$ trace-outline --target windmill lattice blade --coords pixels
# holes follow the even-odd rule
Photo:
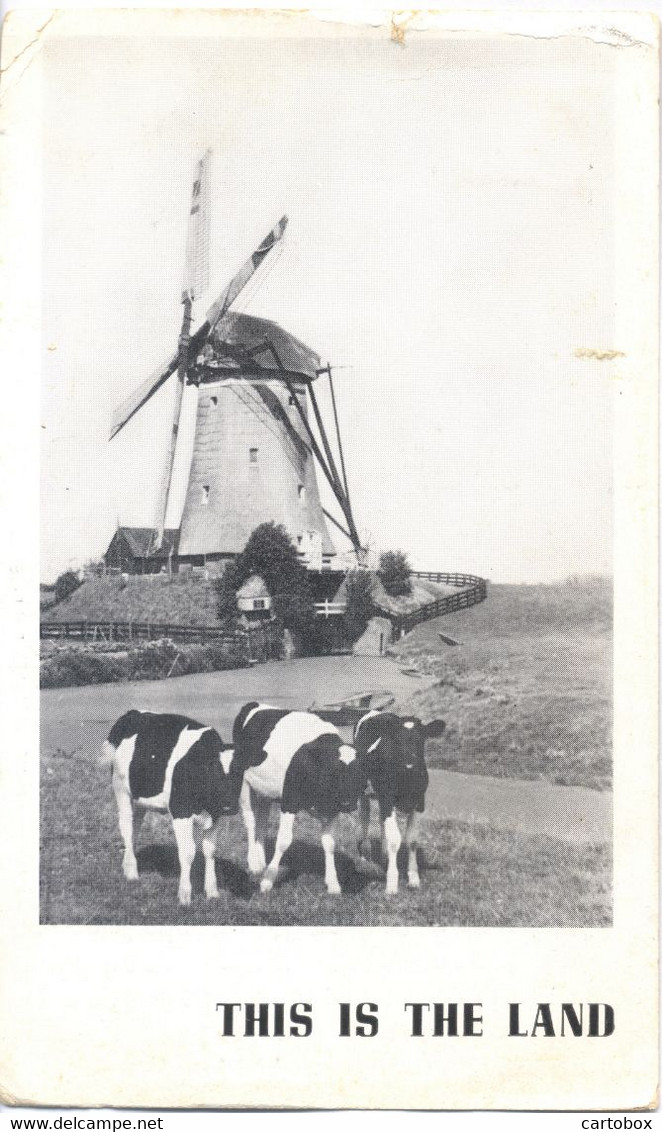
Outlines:
[[[212,330],[228,310],[262,262],[277,243],[281,240],[288,222],[288,217],[284,215],[263,240],[259,246],[233,278],[207,313],[206,320]]]
[[[113,417],[109,439],[113,439],[135,414],[153,395],[165,382],[178,367],[178,353],[175,353],[129,396],[116,410]]]
[[[194,299],[203,293],[209,285],[209,253],[210,231],[209,187],[211,150],[208,150],[198,164],[193,187],[187,235],[185,275],[184,280],[184,295]]]

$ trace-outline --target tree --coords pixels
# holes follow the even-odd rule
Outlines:
[[[57,579],[54,586],[55,599],[56,603],[62,601],[69,597],[80,587],[81,583],[77,573],[72,570],[69,570],[62,573]]]
[[[388,551],[381,554],[380,559],[379,575],[386,591],[391,596],[407,595],[411,593],[411,566],[405,553],[400,551]]]
[[[314,617],[314,602],[306,569],[299,560],[297,552],[284,527],[271,521],[259,526],[252,532],[243,551],[236,560],[228,565],[218,587],[218,605],[219,617],[224,621],[237,615],[236,592],[251,575],[257,574],[262,577],[272,598],[275,615],[285,627],[305,638],[310,631]]]

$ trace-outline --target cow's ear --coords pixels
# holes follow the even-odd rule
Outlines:
[[[424,726],[426,738],[431,738],[440,737],[445,732],[446,724],[444,720],[437,719],[432,721]]]

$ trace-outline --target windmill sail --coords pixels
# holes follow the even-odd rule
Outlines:
[[[178,381],[174,405],[170,439],[160,494],[155,549],[160,549],[163,542],[166,516],[170,494],[183,404],[183,396],[188,374],[190,342],[190,329],[193,300],[209,286],[209,166],[211,154],[208,150],[198,164],[193,186],[187,234],[185,277],[182,301],[184,310],[178,350]]]
[[[211,150],[207,150],[203,158],[199,161],[193,186],[187,235],[186,260],[183,293],[183,300],[187,297],[193,300],[199,297],[209,287],[209,253],[210,231],[209,187]]]
[[[288,222],[287,216],[283,216],[263,240],[260,245],[224,289],[216,301],[207,313],[205,321],[191,337],[191,349],[195,350],[200,348],[210,332],[227,312],[262,262],[282,237]],[[179,364],[179,352],[172,355],[164,365],[157,370],[128,398],[117,409],[113,418],[110,436],[111,440],[177,369]]]
[[[167,380],[177,370],[179,359],[179,352],[175,353],[146,379],[115,411],[113,416],[110,435],[109,439],[113,439],[135,414]]]
[[[229,309],[232,304],[237,298],[254,273],[277,243],[281,240],[288,222],[288,216],[283,216],[263,240],[255,251],[233,278],[207,313],[206,324],[208,329],[213,329]]]

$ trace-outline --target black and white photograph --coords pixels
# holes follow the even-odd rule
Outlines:
[[[33,222],[22,254],[10,233],[9,263],[26,263],[8,358],[24,369],[11,395],[12,422],[25,410],[35,468],[11,471],[5,490],[34,504],[30,544],[10,567],[33,612],[14,668],[21,766],[9,774],[25,812],[26,926],[53,966],[37,983],[66,969],[85,1020],[77,1083],[58,1078],[57,1057],[40,1052],[45,1095],[30,1094],[30,1067],[15,1061],[12,1091],[38,1103],[546,1108],[655,1102],[657,24],[653,17],[383,15],[381,20],[335,12],[33,12],[4,33],[4,82],[10,201]],[[149,1068],[136,1051],[141,1036],[123,1028],[122,1053],[86,1073],[100,1043],[87,1038],[131,962],[129,1016],[142,1019]],[[175,992],[172,1012],[149,1009],[142,996],[185,954],[191,997]],[[446,1072],[430,1073],[446,1037],[487,1038],[496,1050],[479,1085],[473,1052],[486,1042],[454,1044]],[[173,1080],[168,1034],[205,1036],[179,1081]],[[629,1017],[614,970],[649,969]],[[640,1030],[646,1053],[614,1072],[617,1044]],[[269,1069],[256,1079],[246,1037],[283,1038],[261,1044]],[[406,1082],[387,1067],[410,1048],[418,1061]],[[305,1067],[333,1057],[333,1079]],[[224,1062],[217,1078],[208,1070],[216,1047]],[[52,992],[50,1027],[65,987]]]

